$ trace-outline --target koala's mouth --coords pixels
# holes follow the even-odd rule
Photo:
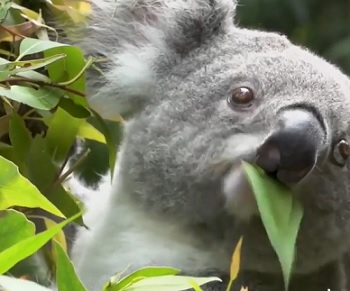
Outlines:
[[[278,180],[277,175],[278,171],[276,170],[271,172],[266,172],[265,170],[266,175],[271,178],[276,180],[277,181]]]
[[[225,208],[227,212],[243,220],[247,220],[253,215],[258,215],[259,213],[258,208],[253,191],[249,183],[242,167],[241,163],[235,163],[237,164],[232,164],[230,168],[226,171],[222,181],[222,191],[225,198],[226,199]]]

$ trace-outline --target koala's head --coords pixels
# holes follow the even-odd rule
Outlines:
[[[304,49],[294,45],[278,34],[242,29],[234,25],[234,2],[230,0],[166,1],[119,1],[119,6],[112,1],[101,1],[101,8],[99,17],[104,20],[97,27],[97,35],[104,35],[105,42],[101,39],[95,42],[95,48],[110,58],[104,85],[89,101],[105,116],[134,111],[134,115],[126,125],[120,173],[131,191],[141,201],[155,209],[194,223],[211,221],[225,212],[244,219],[256,213],[256,207],[244,179],[240,165],[241,160],[256,163],[271,175],[290,186],[305,206],[305,228],[314,228],[316,232],[328,226],[336,233],[350,237],[350,230],[346,230],[345,221],[350,222],[350,181],[348,157],[350,150],[347,142],[350,138],[350,80],[335,67]],[[117,13],[112,20],[107,14]]]

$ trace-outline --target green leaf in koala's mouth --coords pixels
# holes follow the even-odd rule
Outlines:
[[[285,286],[285,290],[288,290],[291,273],[295,257],[295,251],[296,241],[300,225],[303,215],[303,207],[287,187],[265,174],[263,170],[256,166],[245,162],[242,162],[244,172],[255,196],[262,222],[267,232],[269,240],[277,255],[281,265]]]

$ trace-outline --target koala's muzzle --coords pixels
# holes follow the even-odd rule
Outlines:
[[[318,153],[325,140],[325,132],[316,116],[312,113],[306,110],[300,109],[288,109],[279,115],[276,128],[268,137],[258,149],[256,163],[267,173],[275,176],[277,179],[286,184],[294,184],[302,180],[313,168],[317,160]]]

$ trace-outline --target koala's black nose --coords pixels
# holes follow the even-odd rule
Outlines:
[[[282,113],[279,118],[277,127],[258,149],[256,162],[258,166],[262,168],[266,173],[274,175],[277,179],[286,184],[293,184],[302,180],[313,168],[317,160],[318,152],[325,139],[325,132],[320,123],[313,113],[300,109],[290,109]]]

